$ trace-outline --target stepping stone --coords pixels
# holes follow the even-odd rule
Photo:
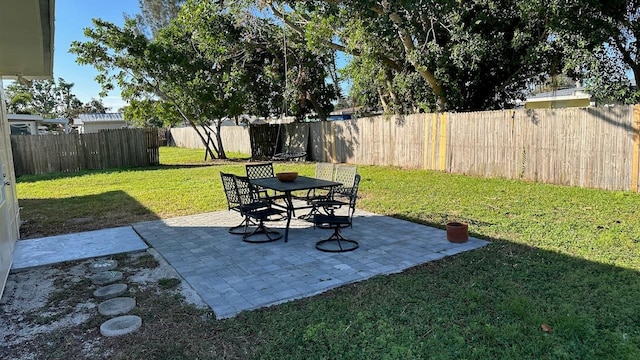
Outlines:
[[[98,260],[93,262],[89,265],[89,269],[94,272],[96,273],[115,269],[118,265],[118,262],[115,260]]]
[[[139,316],[131,315],[122,316],[116,317],[105,322],[100,326],[100,331],[103,336],[111,337],[115,336],[119,336],[128,334],[138,330],[142,324],[142,320]]]
[[[91,276],[91,282],[96,285],[107,285],[122,280],[123,276],[123,273],[118,271],[106,271],[100,272],[95,274]]]
[[[93,296],[99,299],[105,300],[117,297],[124,294],[129,287],[125,284],[118,283],[120,284],[113,284],[109,285],[99,288],[93,292]]]
[[[126,314],[135,308],[136,304],[135,299],[127,297],[116,297],[103,302],[98,305],[98,311],[101,315],[108,316],[113,316]]]

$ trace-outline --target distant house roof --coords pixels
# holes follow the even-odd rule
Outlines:
[[[39,115],[23,114],[12,114],[8,113],[6,118],[10,121],[40,121],[40,123],[43,119],[43,117]]]
[[[529,103],[535,102],[556,101],[571,100],[584,99],[586,100],[591,99],[592,95],[584,91],[584,88],[580,87],[581,88],[573,88],[561,89],[553,91],[540,93],[527,97],[526,102]]]
[[[57,118],[55,119],[43,119],[41,122],[45,124],[57,124],[68,125],[69,122],[68,119],[62,118]]]
[[[330,115],[350,115],[354,114],[362,109],[361,105],[360,107],[351,107],[347,108],[337,109],[330,113]]]
[[[122,121],[122,122],[126,121],[123,113],[92,113],[88,114],[79,114],[78,118],[74,119],[74,123],[76,124],[104,122],[111,122]]]
[[[573,88],[561,89],[553,91],[540,93],[527,97],[527,101],[547,101],[551,99],[556,100],[569,99],[584,98],[588,99],[591,98],[591,94],[585,92],[583,87],[578,88]]]

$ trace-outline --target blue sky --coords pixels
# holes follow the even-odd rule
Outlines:
[[[99,99],[100,86],[93,80],[98,73],[91,65],[80,65],[76,63],[76,55],[68,53],[72,41],[84,41],[89,40],[83,36],[83,28],[92,27],[92,18],[99,18],[120,25],[124,24],[124,14],[132,15],[139,12],[139,0],[85,0],[81,1],[75,0],[56,0],[55,5],[55,27],[53,75],[55,79],[61,78],[74,84],[73,92],[82,102],[87,102],[93,98]],[[110,111],[115,112],[127,104],[121,99],[119,89],[115,89],[106,97],[101,99],[106,106],[111,107]],[[341,53],[338,61],[339,68],[345,64],[345,58]],[[341,84],[346,95],[349,84]]]
[[[67,82],[74,83],[73,92],[81,101],[86,102],[93,98],[99,98],[100,86],[95,82],[94,78],[97,74],[96,70],[91,66],[80,65],[76,63],[76,56],[68,52],[71,42],[76,40],[87,41],[83,34],[83,29],[92,26],[92,18],[100,18],[121,25],[124,21],[124,13],[131,15],[139,11],[139,0],[85,0],[81,1],[75,0],[56,0],[55,5],[55,26],[53,74],[55,78],[62,78]],[[110,93],[108,97],[103,98],[103,102],[114,112],[126,104],[122,101],[118,90]]]

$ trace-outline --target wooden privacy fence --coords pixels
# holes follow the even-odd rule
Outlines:
[[[249,137],[249,131],[248,127],[242,126],[223,126],[221,132],[222,139],[226,152],[237,152],[247,154],[251,154],[251,149]],[[184,127],[182,128],[171,128],[170,133],[171,139],[170,143],[178,147],[197,149],[204,149],[204,145],[192,127]],[[202,127],[198,127],[200,131],[204,134],[204,130]]]
[[[282,125],[279,140],[285,148],[306,149],[308,160],[313,161],[393,166],[433,170],[487,177],[498,177],[593,188],[639,191],[640,169],[640,105],[596,108],[544,109],[430,114],[417,114],[401,117],[379,117],[340,121]],[[248,147],[240,152],[251,153],[249,136],[245,133],[227,143],[227,134],[237,134],[235,127],[222,127],[223,145],[235,148]]]
[[[159,142],[157,129],[128,129],[106,130],[96,133],[84,134],[36,135],[11,135],[11,142],[16,175],[39,174],[54,172],[73,172],[88,169],[100,169],[122,167],[138,167],[159,164]]]
[[[257,160],[270,159],[275,156],[280,156],[281,159],[290,159],[305,160],[309,142],[309,128],[308,124],[300,123],[292,123],[290,124],[264,124],[251,126],[249,132],[250,138],[251,158]],[[290,155],[293,157],[286,157]]]
[[[418,114],[402,117],[381,117],[326,123],[311,124],[311,160],[376,165],[390,165],[411,168],[419,168],[479,176],[529,180],[538,182],[604,189],[638,191],[640,156],[640,105],[593,108],[516,110],[463,113]]]

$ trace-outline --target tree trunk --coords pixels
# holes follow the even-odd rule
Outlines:
[[[401,103],[398,97],[393,88],[393,75],[391,71],[392,70],[387,69],[386,73],[385,71],[386,77],[386,81],[387,89],[389,96],[390,99],[394,106],[394,113],[398,114],[398,109],[401,109]]]
[[[205,147],[205,153],[209,155],[211,159],[215,159],[216,157],[211,149],[207,140],[201,132],[197,127],[192,121],[189,121],[189,123],[193,129],[194,129],[198,136],[201,140],[202,143]],[[205,157],[206,159],[206,154]]]
[[[389,106],[387,103],[385,96],[380,89],[377,89],[380,100],[383,110],[383,111],[385,114],[389,113]]]
[[[216,131],[215,133],[218,146],[218,153],[219,159],[227,159],[226,153],[224,149],[221,134],[221,125],[222,121],[216,121],[216,126],[215,124]]]
[[[311,93],[307,92],[307,100],[309,100],[313,107],[316,113],[319,117],[321,121],[327,121],[327,116],[325,112],[322,109],[319,104]]]

